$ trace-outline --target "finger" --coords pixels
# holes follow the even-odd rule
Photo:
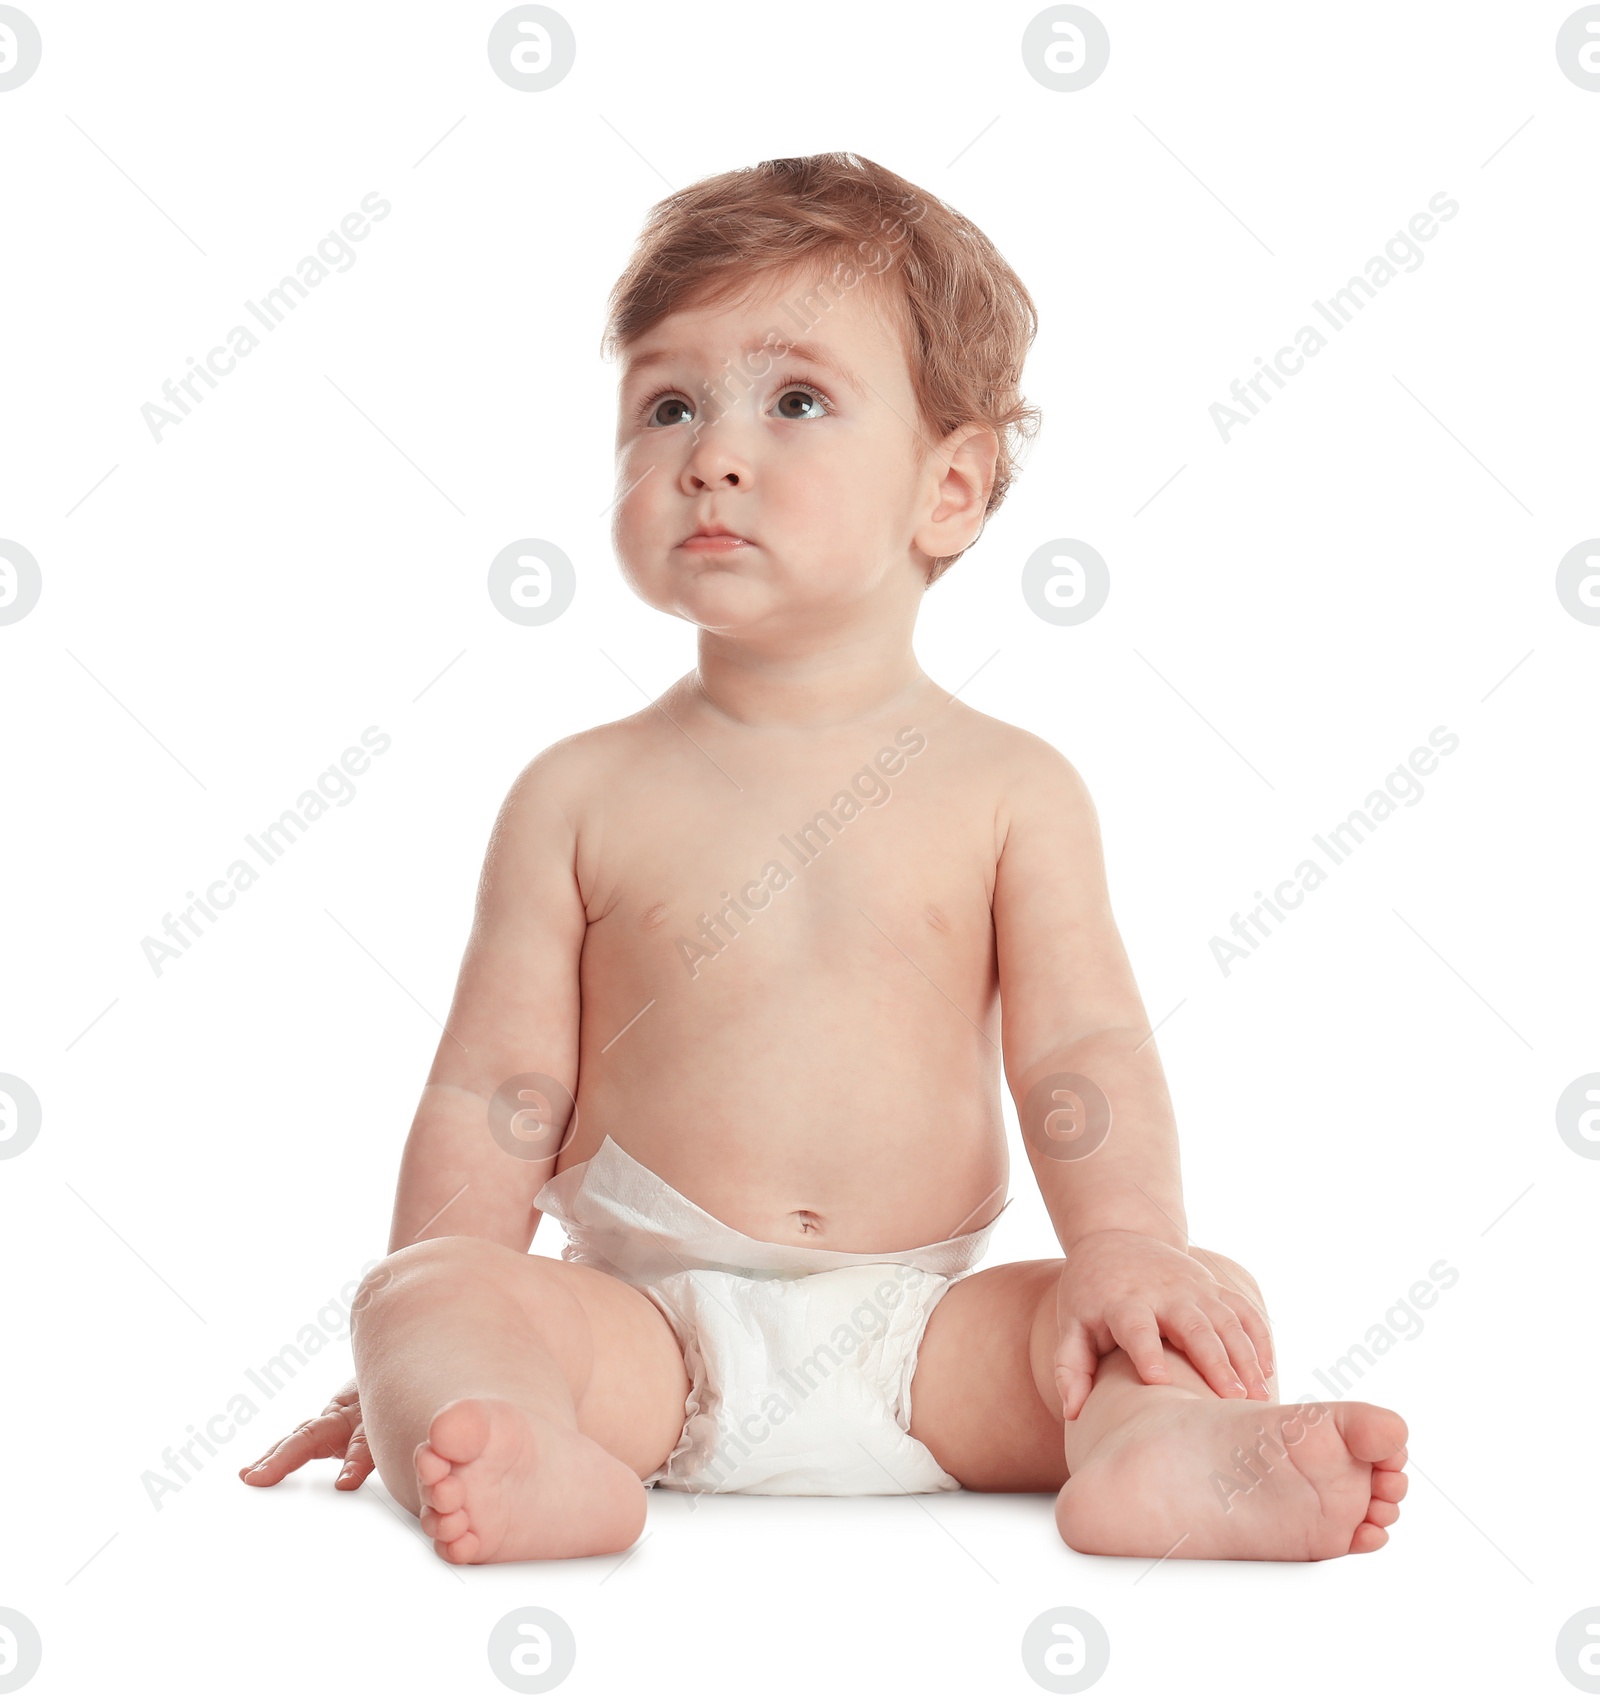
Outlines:
[[[1218,1395],[1224,1398],[1248,1398],[1248,1391],[1235,1374],[1227,1351],[1210,1319],[1196,1307],[1175,1316],[1167,1325],[1169,1338],[1173,1338],[1173,1331],[1191,1363]]]
[[[1077,1418],[1092,1388],[1094,1376],[1098,1366],[1098,1353],[1089,1331],[1082,1323],[1071,1322],[1064,1329],[1058,1345],[1054,1363],[1055,1386],[1063,1401],[1063,1418],[1069,1421]]]
[[[1275,1360],[1270,1326],[1262,1312],[1247,1296],[1231,1290],[1223,1290],[1222,1298],[1235,1312],[1254,1345],[1263,1376],[1270,1376],[1273,1372]]]
[[[349,1490],[358,1488],[375,1468],[364,1426],[358,1425],[346,1451],[344,1463],[336,1480],[335,1488]]]
[[[348,1433],[344,1420],[325,1415],[300,1425],[259,1460],[239,1473],[241,1478],[254,1486],[271,1486],[312,1459],[332,1456],[343,1452]]]
[[[1235,1312],[1223,1302],[1215,1301],[1207,1308],[1212,1322],[1229,1355],[1232,1365],[1251,1397],[1266,1400],[1270,1395],[1253,1343]]]
[[[1399,1503],[1408,1491],[1409,1479],[1404,1472],[1396,1470],[1373,1469],[1372,1475],[1371,1498]]]
[[[1133,1306],[1120,1311],[1115,1318],[1108,1316],[1107,1323],[1115,1340],[1122,1347],[1139,1376],[1147,1383],[1165,1383],[1171,1380],[1165,1360],[1160,1328],[1155,1313],[1147,1306]]]
[[[314,1422],[308,1421],[283,1438],[257,1461],[240,1472],[241,1478],[255,1486],[271,1486],[317,1455],[317,1443],[313,1436]]]

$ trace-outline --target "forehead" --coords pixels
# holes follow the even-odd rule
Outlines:
[[[883,286],[869,279],[847,288],[811,268],[764,276],[735,298],[710,305],[690,302],[662,318],[622,352],[623,383],[670,365],[699,360],[719,366],[725,360],[764,350],[830,368],[860,389],[867,390],[866,377],[879,384],[905,368],[904,346]]]

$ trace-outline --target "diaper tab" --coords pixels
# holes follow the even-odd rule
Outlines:
[[[740,1233],[695,1204],[606,1136],[594,1156],[552,1178],[534,1199],[534,1208],[560,1221],[569,1239],[562,1258],[596,1267],[634,1285],[653,1283],[686,1270],[713,1270],[746,1277],[797,1277],[870,1264],[908,1265],[933,1275],[955,1278],[972,1270],[985,1254],[994,1227],[1006,1205],[980,1230],[908,1251],[848,1252],[766,1242]]]

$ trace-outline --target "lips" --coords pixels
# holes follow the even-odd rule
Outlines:
[[[682,541],[679,547],[696,552],[723,552],[752,546],[751,540],[720,526],[702,527]]]

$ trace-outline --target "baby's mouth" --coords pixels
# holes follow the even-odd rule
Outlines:
[[[750,541],[736,534],[726,533],[696,533],[687,538],[678,547],[686,552],[712,554],[726,554],[755,547]]]

